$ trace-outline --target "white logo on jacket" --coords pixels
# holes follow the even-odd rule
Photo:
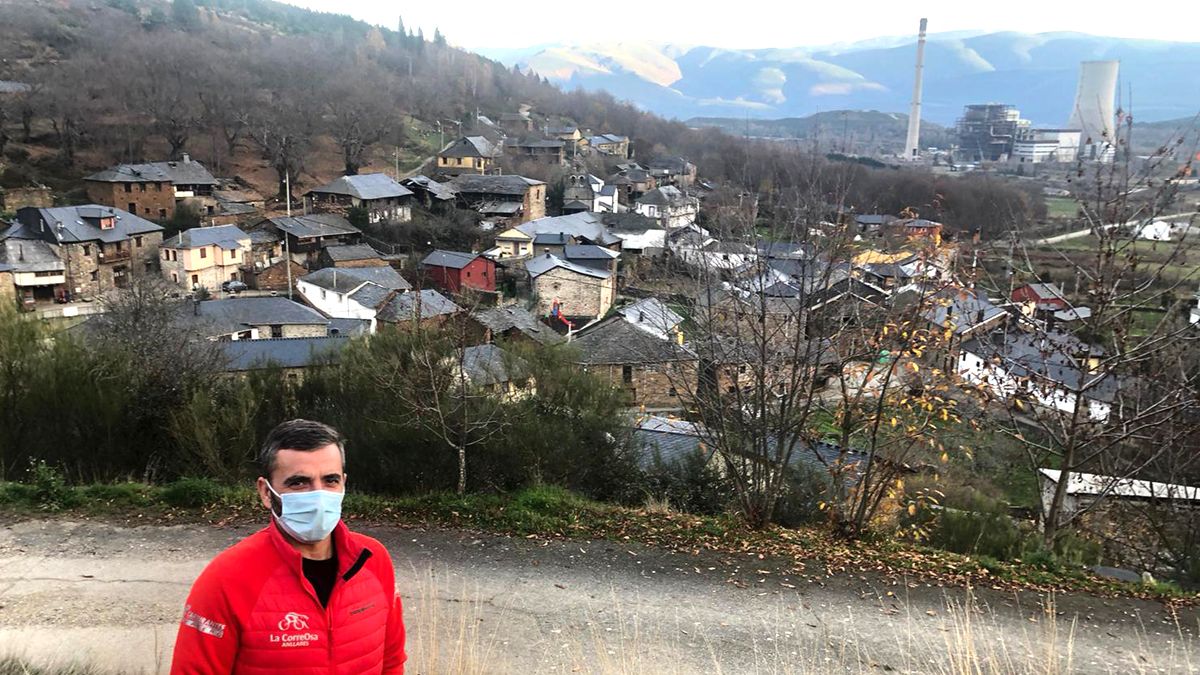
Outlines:
[[[308,627],[308,616],[294,612],[288,612],[278,624],[279,631],[292,630],[306,630]]]

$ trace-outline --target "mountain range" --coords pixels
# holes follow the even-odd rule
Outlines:
[[[573,46],[552,44],[517,50],[477,50],[486,56],[533,71],[566,88],[606,91],[651,111],[673,118],[712,117],[763,118],[798,117],[829,110],[872,110],[907,112],[911,97],[915,57],[915,37],[874,39],[852,44],[810,48],[728,49],[703,46],[617,42]],[[1081,60],[1120,60],[1120,98],[1139,120],[1156,121],[1192,116],[1200,110],[1200,43],[1174,42],[1105,37],[1076,33],[958,33],[931,34],[926,49],[922,118],[942,124],[952,124],[966,104],[993,102],[1013,104],[1037,126],[1064,126],[1070,114]]]

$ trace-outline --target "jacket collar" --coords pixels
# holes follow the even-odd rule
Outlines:
[[[355,565],[365,549],[353,536],[343,520],[339,520],[332,534],[333,542],[336,552],[339,571],[339,576],[344,575],[351,567]],[[284,562],[294,569],[297,573],[302,575],[302,557],[286,537],[273,517],[265,529],[276,551]]]

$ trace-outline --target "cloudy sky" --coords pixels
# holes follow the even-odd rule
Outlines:
[[[494,0],[415,1],[359,0],[287,0],[293,4],[325,11],[346,13],[369,22],[395,27],[398,15],[413,30],[420,26],[428,36],[438,27],[453,44],[469,48],[523,48],[541,44],[643,41],[736,48],[818,46],[889,36],[915,34],[920,16],[929,17],[931,33],[968,30],[1037,32],[1072,31],[1119,37],[1187,41],[1197,41],[1194,21],[1167,18],[1173,2],[1152,4],[1163,11],[1136,11],[1127,3],[1099,0],[1088,3],[1039,0],[1008,0],[1002,4],[953,0],[818,2],[810,0],[653,2],[622,0],[603,2],[537,2],[513,3]]]

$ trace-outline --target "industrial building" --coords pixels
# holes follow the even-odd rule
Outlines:
[[[1015,163],[1071,162],[1076,160],[1079,153],[1081,132],[1077,129],[1026,129],[1019,132],[1013,146],[1010,159]]]
[[[1019,110],[1012,105],[988,103],[969,105],[965,107],[963,115],[956,123],[956,129],[959,141],[959,158],[966,161],[1002,161],[1011,156],[1017,138],[1028,130],[1031,125],[1029,121],[1021,118]]]

